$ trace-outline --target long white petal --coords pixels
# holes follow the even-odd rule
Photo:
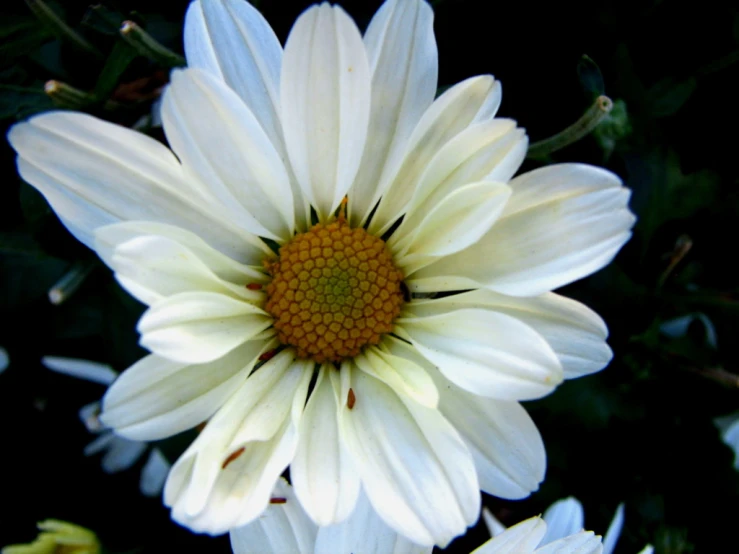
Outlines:
[[[188,66],[202,69],[221,79],[237,93],[255,116],[266,133],[275,144],[283,142],[279,117],[279,88],[282,48],[278,39],[268,23],[258,10],[243,0],[198,0],[190,4],[185,20],[184,43]]]
[[[524,174],[510,182],[513,194],[498,222],[482,239],[467,249],[442,259],[409,276],[408,285],[414,291],[435,291],[485,287],[502,293],[519,296],[535,296],[584,277],[608,264],[630,236],[635,218],[628,208],[630,191],[623,187],[617,176],[603,169],[581,164],[563,164],[543,168]]]
[[[172,149],[178,156],[186,170],[198,176],[201,181],[207,183],[210,191],[232,220],[249,232],[275,240],[286,241],[291,237],[295,226],[292,194],[289,176],[277,151],[253,113],[231,89],[207,73],[198,69],[177,70],[171,74],[171,83],[164,95],[162,110],[164,129]]]
[[[291,465],[291,477],[296,495],[307,512],[316,524],[324,526],[340,522],[347,518],[354,508],[360,489],[359,476],[349,455],[339,436],[337,399],[328,372],[335,371],[334,367],[325,365],[321,370],[305,410],[300,429],[300,437],[295,457]]]
[[[142,469],[141,473],[139,486],[142,493],[146,496],[153,497],[161,494],[168,472],[172,466],[159,449],[155,447],[151,451],[146,463]]]
[[[159,356],[185,363],[205,363],[218,359],[266,329],[272,324],[272,317],[252,304],[213,292],[183,292],[166,298],[152,305],[139,320],[138,330],[141,334],[141,344]]]
[[[595,535],[590,531],[582,531],[577,533],[550,543],[536,550],[534,554],[602,554],[603,548],[600,536]]]
[[[435,409],[427,408],[398,396],[386,385],[345,363],[342,369],[342,395],[348,395],[350,389],[355,400],[342,407],[339,420],[341,432],[362,478],[363,486],[373,507],[387,525],[416,543],[427,546],[437,544],[443,547],[475,521],[479,515],[480,495],[473,460],[456,431]]]
[[[144,358],[125,371],[107,392],[103,400],[102,421],[121,435],[136,440],[156,440],[170,436],[195,426],[209,418],[234,392],[245,379],[257,358],[265,350],[275,345],[269,341],[252,341],[246,343],[229,354],[209,364],[191,365],[175,362],[153,355]]]
[[[297,498],[292,487],[283,478],[279,478],[272,494],[273,498],[280,498],[280,503],[270,504],[261,516],[251,523],[231,530],[230,535],[231,544],[234,554],[257,554],[276,553],[313,554],[317,531],[316,526],[305,512]]]
[[[437,152],[449,141],[470,125],[491,118],[497,109],[500,101],[500,85],[490,76],[481,76],[468,79],[452,87],[434,101],[424,114],[408,140],[403,156],[385,173],[386,182],[380,185],[383,196],[370,222],[369,231],[374,234],[380,236],[401,216],[411,198],[424,171]]]
[[[624,522],[624,504],[620,503],[617,508],[613,518],[603,539],[603,554],[612,554],[616,546],[622,530]]]
[[[303,192],[322,220],[334,210],[348,191],[357,173],[366,139],[370,108],[370,75],[366,52],[358,28],[339,6],[330,6],[326,3],[306,10],[297,20],[287,40],[281,75],[281,114],[287,148],[294,172]]]
[[[507,315],[479,309],[462,309],[428,317],[399,319],[397,323],[421,354],[439,369],[447,378],[458,386],[475,394],[503,400],[522,400],[538,398],[550,393],[562,380],[562,368],[555,354],[543,338],[527,325]]]
[[[201,183],[187,178],[175,156],[159,142],[138,132],[79,113],[65,112],[47,112],[13,127],[7,138],[18,153],[18,168],[22,177],[44,194],[56,212],[79,240],[92,248],[94,230],[101,226],[122,221],[145,220],[172,224],[192,231],[214,247],[241,262],[260,264],[264,245],[256,237],[242,230],[212,207],[207,190]]]
[[[339,524],[319,528],[314,550],[314,554],[431,554],[433,547],[416,545],[386,525],[378,515],[369,502],[366,495],[362,492],[359,496],[354,510],[348,520]]]
[[[563,367],[565,378],[576,378],[603,369],[612,358],[612,353],[605,340],[608,335],[607,327],[601,318],[586,306],[574,300],[552,293],[548,293],[534,297],[514,297],[483,289],[431,300],[415,300],[408,306],[408,310],[419,316],[433,315],[456,309],[473,308],[483,308],[508,315],[524,322],[544,338],[555,352]]]
[[[219,534],[238,526],[244,525],[260,515],[269,504],[271,493],[280,475],[293,458],[297,444],[299,424],[312,374],[313,362],[295,360],[293,352],[289,349],[283,351],[255,372],[233,395],[213,417],[199,436],[175,464],[168,478],[164,491],[165,504],[172,507],[172,518],[196,531]]]
[[[390,0],[383,4],[370,22],[364,37],[372,78],[371,107],[368,137],[359,171],[349,195],[349,211],[351,223],[356,224],[364,221],[382,193],[380,183],[387,183],[382,174],[392,168],[403,154],[410,135],[423,114],[433,101],[437,86],[438,70],[438,55],[433,30],[433,10],[424,0]]]

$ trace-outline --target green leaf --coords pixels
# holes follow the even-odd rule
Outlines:
[[[9,255],[20,255],[29,256],[37,258],[43,258],[48,256],[37,241],[29,233],[17,232],[4,232],[0,234],[0,254]]]
[[[114,45],[97,80],[93,93],[99,101],[103,101],[107,100],[115,89],[119,81],[121,76],[137,56],[136,52],[130,45],[119,39]]]
[[[16,57],[26,54],[52,39],[54,35],[35,18],[18,16],[12,16],[4,15],[0,22],[0,65],[5,65],[14,61]]]
[[[22,119],[28,117],[33,114],[53,109],[53,104],[50,99],[44,92],[42,82],[35,87],[29,87],[0,84],[0,119]]]
[[[659,82],[646,92],[651,115],[658,118],[672,115],[679,111],[692,95],[697,87],[697,79],[692,77],[683,81],[676,81],[670,78]]]

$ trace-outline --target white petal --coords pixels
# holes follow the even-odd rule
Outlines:
[[[501,498],[514,499],[524,498],[537,489],[544,478],[546,466],[546,455],[543,442],[536,426],[524,408],[519,403],[494,400],[464,391],[442,379],[436,386],[440,391],[439,410],[459,432],[474,458],[481,490],[487,493]]]
[[[527,325],[507,315],[478,309],[464,309],[424,318],[401,318],[396,323],[408,336],[420,353],[440,370],[447,378],[458,386],[475,394],[503,400],[525,400],[537,398],[549,394],[562,379],[562,368],[555,354],[543,338]]]
[[[273,341],[250,341],[215,362],[199,365],[189,365],[171,361],[152,355],[144,358],[125,371],[106,393],[103,401],[104,411],[101,417],[104,423],[125,437],[141,440],[156,440],[170,436],[197,425],[211,416],[246,378],[258,356],[266,349],[275,346]]]
[[[173,150],[179,156],[184,168],[209,185],[209,190],[232,220],[249,232],[275,240],[286,241],[291,237],[295,225],[292,193],[288,174],[277,151],[252,112],[233,91],[210,75],[198,69],[174,71],[171,76],[171,83],[164,96],[162,112],[165,132]]]
[[[144,453],[148,446],[145,442],[133,441],[120,437],[115,437],[108,446],[107,451],[104,455],[102,461],[102,468],[107,473],[116,473],[127,469],[133,466]]]
[[[502,183],[480,182],[467,185],[455,190],[430,209],[412,231],[408,228],[408,239],[403,241],[403,255],[396,257],[398,265],[407,273],[411,272],[406,268],[420,258],[422,262],[432,257],[436,258],[457,252],[477,242],[493,225],[498,218],[511,194],[510,188]]]
[[[282,49],[278,39],[261,13],[247,2],[240,0],[208,0],[192,2],[188,9],[185,22],[184,43],[188,66],[202,69],[221,79],[240,96],[243,101],[255,115],[265,132],[275,144],[281,143],[282,139],[279,117],[279,85]]]
[[[281,114],[287,148],[294,172],[304,194],[315,208],[320,220],[325,219],[338,205],[348,191],[357,173],[366,139],[370,106],[370,73],[365,49],[358,28],[339,6],[330,6],[326,3],[306,10],[297,20],[287,40],[281,76]]]
[[[284,499],[284,503],[270,504],[262,515],[250,524],[231,530],[230,534],[231,544],[234,554],[297,553],[306,553],[313,554],[317,531],[316,527],[302,508],[293,490],[284,479],[280,477],[272,494],[274,498]]]
[[[139,320],[138,330],[141,334],[141,344],[156,354],[169,359],[186,363],[204,363],[214,361],[268,328],[272,323],[272,317],[251,304],[221,294],[209,292],[184,292],[166,298],[152,305]]]
[[[483,507],[482,514],[483,519],[486,526],[491,537],[494,537],[504,532],[507,528],[485,507]]]
[[[370,223],[369,231],[380,237],[404,211],[424,171],[437,152],[449,141],[470,125],[491,118],[497,109],[500,99],[500,86],[491,76],[482,76],[468,79],[452,87],[434,101],[422,117],[408,141],[402,158],[384,174],[388,183],[381,183],[380,188],[384,194]]]
[[[624,504],[622,503],[618,505],[618,506],[603,540],[603,554],[612,554],[616,546],[622,530],[624,521]]]
[[[351,409],[345,404],[341,409],[339,422],[342,436],[351,452],[362,479],[364,489],[372,505],[386,524],[415,543],[427,546],[437,544],[443,547],[478,519],[480,504],[480,496],[474,465],[470,454],[454,429],[437,410],[427,408],[398,396],[386,385],[345,363],[342,372],[343,392],[348,392],[349,385],[356,399]]]
[[[106,264],[113,267],[112,257],[115,250],[118,246],[137,238],[147,236],[163,237],[180,244],[188,250],[219,278],[232,283],[242,285],[246,283],[267,283],[267,278],[261,268],[261,260],[259,266],[246,266],[225,255],[207,244],[201,238],[187,230],[169,225],[145,221],[134,221],[105,226],[95,230],[95,249]]]
[[[140,480],[140,491],[146,496],[151,497],[158,496],[162,491],[168,473],[170,469],[171,465],[158,448],[152,448],[150,455],[146,463],[142,469]]]
[[[542,544],[546,544],[581,531],[584,527],[584,513],[582,505],[575,497],[569,497],[558,501],[549,506],[545,512],[543,518],[547,524],[547,532],[542,540]]]
[[[9,363],[9,357],[6,349],[1,347],[0,348],[0,373],[1,373],[8,367]]]
[[[384,171],[392,168],[402,156],[409,137],[422,115],[432,102],[436,93],[438,72],[438,55],[433,30],[433,11],[427,3],[421,0],[391,0],[382,4],[367,28],[364,39],[372,75],[371,107],[368,137],[359,171],[349,195],[350,220],[354,225],[363,222],[383,192],[379,187],[380,183],[388,181],[382,177]]]
[[[413,291],[446,290],[486,287],[501,293],[519,296],[534,296],[564,285],[590,274],[607,265],[630,236],[635,219],[627,206],[630,194],[617,176],[603,169],[580,164],[564,164],[541,168],[518,177],[510,183],[513,194],[498,222],[482,239],[469,248],[440,260],[411,275],[408,284]]]
[[[650,545],[646,545],[644,549],[643,550],[638,553],[640,554],[654,554],[654,547]]]
[[[280,475],[293,458],[297,444],[299,423],[312,374],[313,362],[295,361],[293,352],[289,349],[281,352],[252,375],[233,395],[213,417],[199,436],[175,464],[165,486],[165,504],[172,507],[172,518],[196,531],[218,534],[251,521],[262,513],[269,503],[272,490]]]
[[[81,359],[70,358],[51,356],[45,356],[41,358],[42,365],[54,371],[85,380],[105,385],[110,385],[116,378],[119,374],[108,365]]]
[[[196,188],[202,185],[186,178],[176,157],[161,143],[140,133],[80,113],[64,112],[47,112],[13,127],[7,137],[19,155],[18,168],[22,177],[44,194],[56,212],[79,240],[92,248],[94,231],[97,227],[121,221],[146,220],[173,224],[192,231],[214,247],[241,262],[260,263],[263,245],[252,235],[241,230],[203,200],[208,196],[206,190]]]
[[[436,408],[439,398],[439,394],[432,379],[423,367],[411,360],[392,353],[399,341],[391,337],[386,337],[381,348],[368,348],[353,360],[358,368],[389,386],[399,395],[405,395],[417,402],[430,408]]]
[[[525,157],[527,140],[523,130],[516,128],[515,120],[496,119],[471,125],[445,144],[434,157],[424,171],[411,200],[406,214],[400,227],[392,236],[403,235],[406,229],[413,230],[427,213],[453,191],[468,184],[483,181],[506,183],[511,178]]]
[[[319,528],[314,550],[315,554],[431,554],[433,547],[416,545],[387,526],[377,514],[370,504],[365,494],[361,493],[354,510],[348,520],[339,524]]]
[[[550,543],[536,550],[534,554],[602,554],[603,548],[600,537],[589,531],[582,531],[577,533]]]
[[[535,297],[514,297],[483,289],[431,300],[415,300],[407,308],[414,314],[420,316],[434,315],[451,310],[469,308],[483,308],[508,315],[524,322],[544,338],[555,352],[563,367],[565,378],[574,378],[589,374],[604,368],[612,358],[612,352],[605,341],[608,335],[607,327],[601,318],[586,306],[574,300],[552,293],[548,293]]]
[[[491,539],[475,550],[471,554],[532,554],[546,532],[546,524],[540,517],[534,517],[517,524],[511,527],[499,535]]]
[[[336,370],[331,366],[325,365],[321,370],[305,410],[300,429],[300,437],[295,457],[291,465],[290,472],[296,495],[307,512],[316,524],[325,526],[342,521],[348,517],[355,505],[360,488],[359,476],[348,453],[339,436],[337,400],[328,373]]]

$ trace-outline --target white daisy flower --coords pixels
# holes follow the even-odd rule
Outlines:
[[[99,436],[84,448],[84,453],[87,457],[102,453],[101,466],[104,471],[111,474],[130,469],[149,449],[149,445],[143,441],[131,440],[115,434],[103,425],[99,418],[101,410],[100,402],[93,402],[82,407],[79,412],[79,417],[89,432]],[[52,356],[44,356],[41,361],[44,366],[54,371],[89,381],[105,385],[111,385],[118,375],[110,366],[87,360]],[[161,494],[168,473],[171,466],[158,448],[151,448],[146,462],[141,472],[140,489],[144,495],[152,497]]]
[[[545,546],[575,534],[584,529],[584,510],[582,505],[575,497],[569,497],[557,501],[547,508],[542,518],[546,524],[546,530],[539,544]],[[613,554],[622,530],[624,521],[624,503],[618,505],[618,507],[602,541],[602,554]],[[488,510],[483,508],[483,519],[491,535],[495,537],[504,532],[507,528]],[[652,550],[651,545],[647,545],[639,554],[651,554]]]
[[[545,471],[545,450],[535,425],[518,402],[547,396],[562,380],[601,370],[611,358],[604,321],[585,306],[550,291],[604,267],[628,239],[634,219],[627,206],[629,192],[612,172],[581,164],[554,165],[512,178],[526,155],[527,137],[511,120],[494,118],[502,97],[499,83],[488,75],[470,78],[434,98],[437,87],[437,58],[431,7],[421,0],[389,0],[380,7],[363,36],[342,8],[325,4],[307,9],[294,24],[284,49],[262,15],[244,0],[202,0],[191,3],[184,28],[189,69],[174,72],[163,99],[162,119],[171,150],[142,134],[81,114],[52,111],[15,126],[10,133],[22,177],[43,193],[67,227],[111,267],[121,285],[149,307],[139,323],[142,344],[153,353],[127,370],[105,395],[103,422],[131,440],[157,440],[210,420],[204,430],[171,469],[164,499],[178,523],[213,535],[250,522],[264,512],[277,479],[289,465],[298,500],[317,525],[332,525],[349,517],[362,488],[384,522],[416,543],[445,545],[478,519],[481,490],[505,498],[523,498],[539,486]]]
[[[284,479],[280,479],[274,491],[271,504],[261,516],[248,525],[231,530],[230,536],[233,554],[263,554],[289,552],[299,554],[384,554],[390,552],[397,554],[431,554],[433,547],[416,545],[399,535],[380,519],[367,500],[366,495],[360,493],[354,511],[344,522],[325,527],[318,527],[302,508],[292,488]],[[494,537],[475,550],[473,554],[528,554],[532,553],[585,554],[596,554],[605,553],[599,537],[590,532],[582,531],[582,527],[556,538],[550,538],[552,524],[547,521],[545,516],[543,520],[537,517],[521,522],[507,530],[503,527]],[[547,548],[536,548],[541,545]]]

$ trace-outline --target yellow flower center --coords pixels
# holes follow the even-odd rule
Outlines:
[[[298,357],[311,359],[319,363],[336,362],[358,355],[364,346],[378,343],[383,334],[390,333],[403,301],[401,286],[403,275],[395,266],[384,241],[369,234],[363,228],[350,228],[344,217],[330,223],[316,225],[306,232],[299,234],[280,248],[278,260],[266,264],[273,281],[266,287],[267,297],[265,310],[274,317],[274,325],[281,343],[295,347]]]

